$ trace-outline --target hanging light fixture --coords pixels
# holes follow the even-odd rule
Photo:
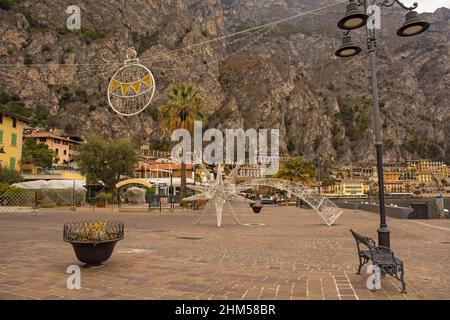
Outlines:
[[[346,30],[350,30],[357,29],[365,25],[366,25],[369,16],[359,9],[358,4],[356,3],[350,3],[347,7],[345,16],[338,22],[338,27],[341,29]]]
[[[341,46],[335,53],[336,56],[344,58],[354,56],[360,53],[362,50],[360,46],[354,43],[351,36],[347,34],[347,35],[344,36],[342,45]]]
[[[418,13],[414,11],[412,11],[406,14],[406,20],[403,26],[397,31],[397,35],[403,37],[405,37],[414,36],[424,32],[429,29],[430,25],[429,23],[422,20],[418,17]]]

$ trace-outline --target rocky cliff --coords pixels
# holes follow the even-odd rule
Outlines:
[[[339,46],[342,34],[335,25],[345,10],[345,3],[306,15],[273,27],[172,53],[168,52],[281,18],[316,9],[334,2],[311,0],[187,0],[83,1],[80,5],[82,12],[82,31],[69,32],[64,26],[68,16],[65,12],[71,1],[20,1],[8,10],[0,10],[0,64],[23,64],[27,66],[0,67],[0,92],[18,96],[29,110],[38,107],[49,112],[49,126],[82,135],[94,131],[110,137],[125,136],[155,144],[162,140],[161,133],[154,119],[158,108],[164,101],[167,88],[171,83],[190,82],[199,88],[207,103],[208,125],[217,127],[280,128],[282,135],[282,149],[291,154],[321,153],[327,159],[360,161],[374,158],[371,108],[372,104],[366,55],[344,60],[334,57],[334,51]],[[380,31],[378,61],[385,155],[392,160],[417,157],[450,160],[450,35],[450,10],[443,8],[432,14],[423,14],[422,18],[433,24],[426,34],[404,39],[394,35],[403,20],[403,10],[390,8],[383,11],[382,27]],[[154,72],[157,83],[157,92],[151,107],[141,115],[131,118],[119,117],[108,107],[106,93],[109,80],[124,59],[127,47],[135,46],[143,62]],[[364,31],[353,32],[354,39],[364,46]]]

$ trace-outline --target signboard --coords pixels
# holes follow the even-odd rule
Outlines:
[[[180,196],[178,195],[169,195],[168,198],[168,203],[171,204],[178,204],[180,201]]]
[[[149,199],[149,208],[155,208],[159,209],[161,206],[161,197],[157,195],[151,195]]]

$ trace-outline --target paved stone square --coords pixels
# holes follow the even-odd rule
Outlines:
[[[382,280],[382,289],[375,293],[369,291],[365,285],[367,275],[359,276],[354,273],[358,265],[355,244],[349,229],[375,238],[379,220],[376,214],[347,209],[334,227],[329,227],[311,210],[292,207],[265,207],[260,215],[253,214],[249,207],[234,203],[235,210],[241,222],[249,225],[237,226],[229,214],[225,213],[224,228],[214,228],[215,218],[212,211],[198,226],[194,224],[200,212],[154,213],[136,212],[110,213],[40,211],[35,213],[0,213],[0,299],[280,299],[284,300],[325,299],[450,299],[450,221],[426,221],[388,220],[392,232],[392,248],[405,263],[408,295],[399,294],[399,282],[388,276]],[[98,218],[122,220],[125,224],[125,239],[119,243],[112,258],[100,269],[82,269],[81,290],[67,290],[66,284],[68,265],[79,264],[70,245],[62,241],[62,227],[64,222]]]

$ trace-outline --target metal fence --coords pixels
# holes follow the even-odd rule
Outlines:
[[[31,191],[19,190],[21,191],[8,191],[0,195],[0,213],[3,212],[15,213],[22,212],[30,212],[37,208],[37,200],[36,193]]]

